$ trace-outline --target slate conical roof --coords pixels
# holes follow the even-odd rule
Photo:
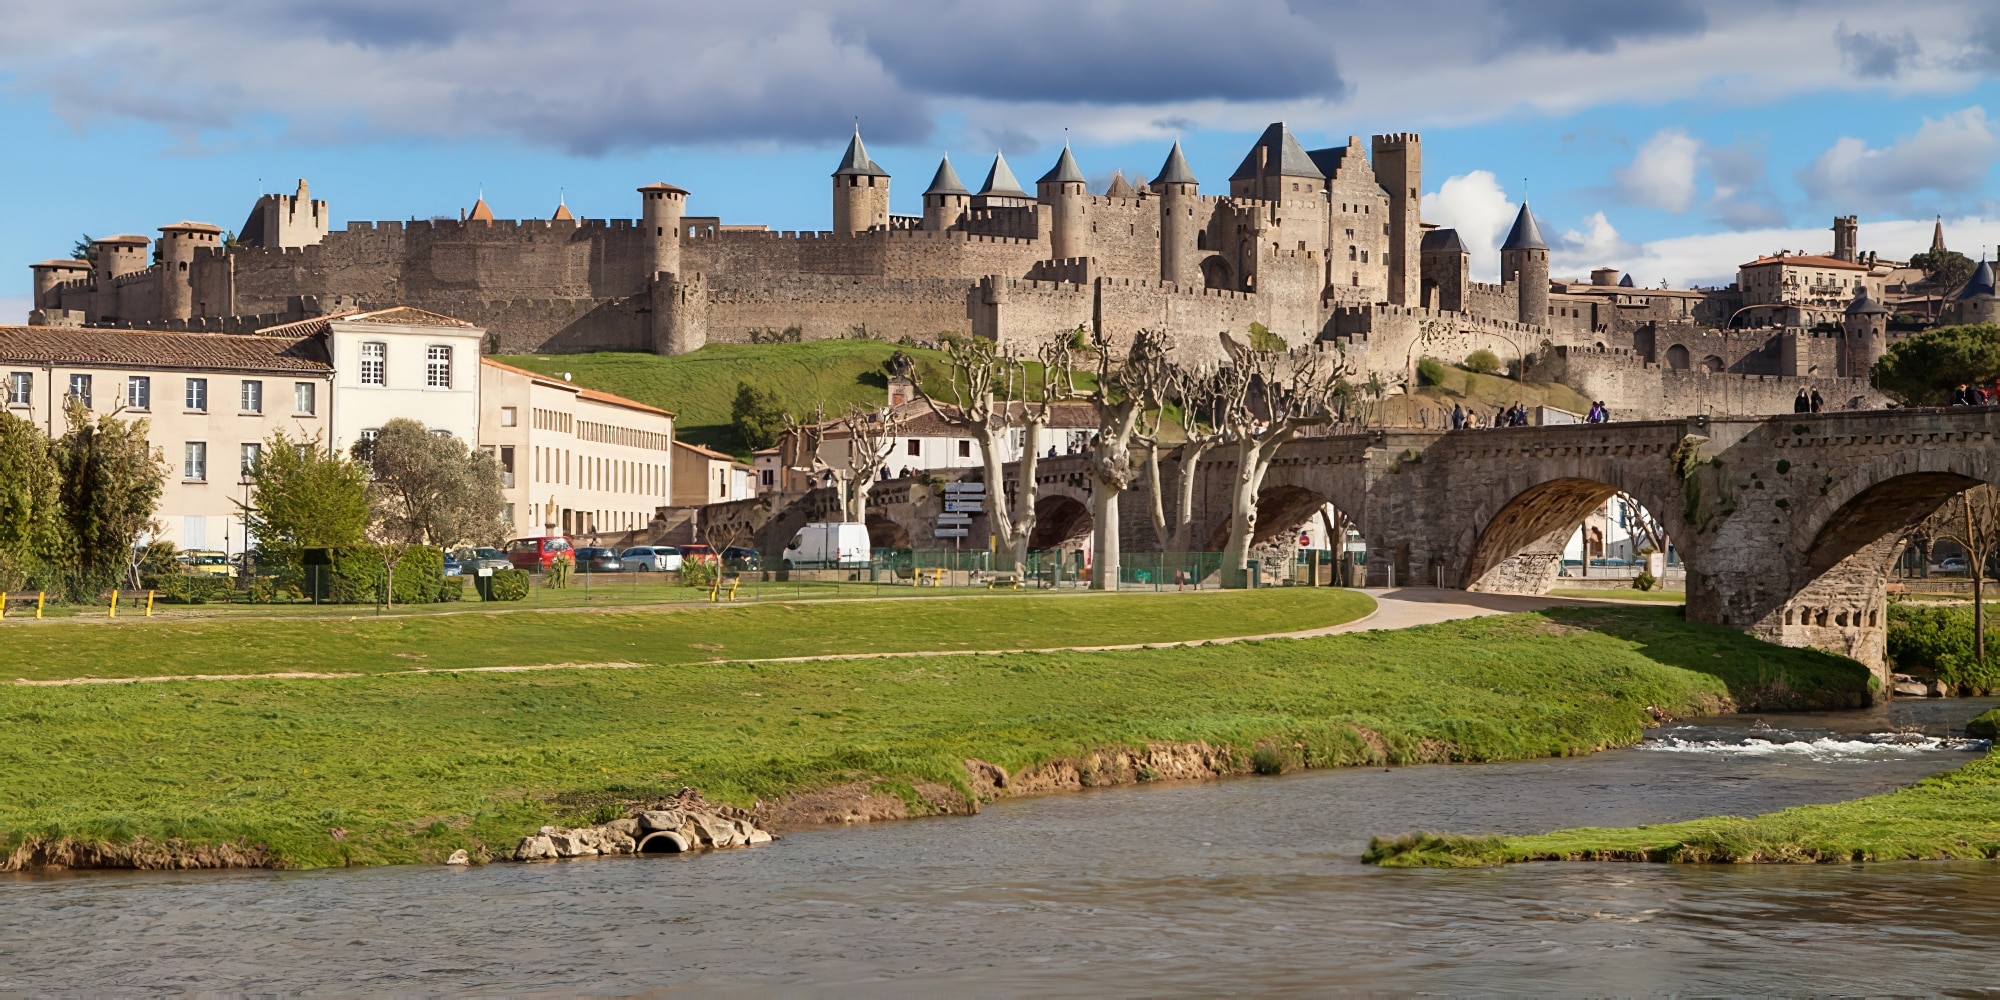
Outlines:
[[[1885,315],[1889,313],[1888,309],[1871,297],[1868,293],[1867,287],[1863,285],[1858,294],[1844,311],[1848,315]]]
[[[981,189],[978,193],[984,195],[1021,198],[1026,199],[1031,197],[1022,188],[1006,162],[1002,153],[996,151],[996,156]]]
[[[1053,183],[1085,183],[1085,178],[1072,156],[1070,146],[1066,143],[1056,164],[1038,180],[1038,184]]]
[[[1515,250],[1549,250],[1548,246],[1543,239],[1528,205],[1525,200],[1509,233],[1500,249],[1504,251]]]
[[[1158,175],[1153,181],[1152,185],[1175,184],[1198,184],[1197,180],[1190,170],[1179,143],[1176,139]]]
[[[866,151],[857,125],[855,132],[838,167],[832,176],[877,176],[888,177],[888,173],[871,160]]]
[[[1257,178],[1260,174],[1259,161],[1263,160],[1262,176],[1291,176],[1324,179],[1326,175],[1281,121],[1267,127],[1230,179],[1232,181]]]
[[[969,196],[970,192],[965,188],[946,154],[942,159],[936,173],[924,195],[962,195]]]
[[[1114,174],[1106,191],[1106,197],[1115,198],[1129,198],[1135,195],[1134,189],[1124,177],[1121,170],[1114,170]]]
[[[1991,263],[1982,259],[1972,276],[1955,297],[1958,300],[1995,297],[1995,276]]]
[[[1635,283],[1629,273],[1623,275],[1618,283],[1619,287],[1635,287]]]
[[[1463,254],[1470,253],[1456,228],[1440,228],[1423,232],[1419,249],[1423,252],[1453,252]]]

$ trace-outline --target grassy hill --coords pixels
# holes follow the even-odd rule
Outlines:
[[[689,354],[669,357],[645,353],[611,353],[497,356],[495,360],[559,378],[567,372],[575,383],[677,412],[678,438],[745,457],[749,450],[732,428],[731,407],[740,381],[777,394],[782,404],[801,416],[823,401],[829,416],[843,412],[851,404],[881,405],[886,400],[886,378],[881,365],[899,349],[917,358],[925,378],[944,379],[947,370],[940,352],[866,340],[827,340],[807,343],[754,345],[712,344]]]

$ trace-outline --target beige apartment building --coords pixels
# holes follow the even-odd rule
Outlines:
[[[755,470],[750,466],[715,450],[683,441],[675,441],[675,476],[672,482],[672,504],[679,507],[695,507],[744,499],[758,495]]]
[[[670,504],[676,470],[673,414],[665,410],[488,359],[480,359],[479,445],[495,456],[501,468],[509,518],[517,536],[564,535],[585,543],[592,534],[623,532],[646,527],[658,508]]]
[[[328,437],[334,403],[334,372],[323,336],[274,336],[38,327],[0,327],[0,376],[5,378],[5,409],[56,436],[65,432],[64,397],[76,397],[94,414],[146,419],[149,437],[169,469],[156,517],[160,536],[183,548],[242,551],[246,540],[238,503],[249,498],[243,473],[275,430],[296,438]]]
[[[1795,254],[1782,254],[1754,260],[1739,266],[1738,285],[1742,292],[1741,325],[1809,327],[1824,323],[1838,324],[1844,319],[1845,309],[1866,288],[1870,298],[1882,301],[1890,268],[1874,266],[1830,256]]]

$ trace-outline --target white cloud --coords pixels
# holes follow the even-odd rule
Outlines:
[[[1556,241],[1551,254],[1552,275],[1559,277],[1570,275],[1580,276],[1595,268],[1605,266],[1607,261],[1628,256],[1637,248],[1623,239],[1601,210],[1585,218],[1582,229],[1565,231]]]
[[[1798,182],[1813,199],[1824,205],[1844,210],[1883,209],[1908,211],[1913,193],[1925,190],[1947,196],[1976,194],[2000,150],[1982,107],[1975,106],[1935,119],[1927,118],[1917,132],[1877,149],[1858,138],[1843,137],[1797,175]]]
[[[1826,228],[1768,228],[1746,231],[1674,237],[1628,246],[1592,266],[1614,266],[1632,274],[1636,283],[1655,287],[1663,279],[1674,287],[1726,285],[1736,279],[1736,268],[1742,263],[1780,250],[1826,254],[1831,248],[1831,235]],[[1860,250],[1874,252],[1885,259],[1905,259],[1930,247],[1934,220],[1904,218],[1862,223],[1859,235]],[[2000,217],[1969,216],[1945,222],[1947,246],[1976,259],[2000,242]]]
[[[32,296],[0,296],[0,326],[26,324],[27,314],[32,310]]]
[[[1499,269],[1498,247],[1518,211],[1518,204],[1509,201],[1493,173],[1485,170],[1476,170],[1466,174],[1449,178],[1434,192],[1424,194],[1421,199],[1421,217],[1443,227],[1456,229],[1469,251],[1469,263],[1475,280],[1496,281]]]
[[[1614,170],[1619,195],[1627,202],[1677,213],[1686,211],[1693,202],[1696,192],[1696,173],[1704,145],[1677,127],[1658,131],[1640,147],[1630,165]]]

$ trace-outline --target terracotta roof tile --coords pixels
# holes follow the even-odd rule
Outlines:
[[[681,440],[675,440],[674,444],[678,447],[686,449],[709,458],[740,464],[733,456],[721,453],[705,447]]]
[[[312,337],[146,331],[64,327],[0,327],[0,362],[188,370],[291,371],[325,374],[333,370],[322,341]]]
[[[1774,264],[1786,264],[1805,267],[1833,268],[1865,271],[1870,270],[1867,266],[1827,256],[1815,255],[1786,255],[1761,257],[1740,267],[1750,267]]]
[[[482,357],[481,364],[530,378],[538,383],[575,392],[580,398],[669,417],[675,417],[674,412],[609,393],[587,388],[547,375],[497,361],[490,358]]]
[[[344,322],[476,329],[478,325],[452,317],[409,306],[395,306],[382,309],[344,315],[338,318]]]

